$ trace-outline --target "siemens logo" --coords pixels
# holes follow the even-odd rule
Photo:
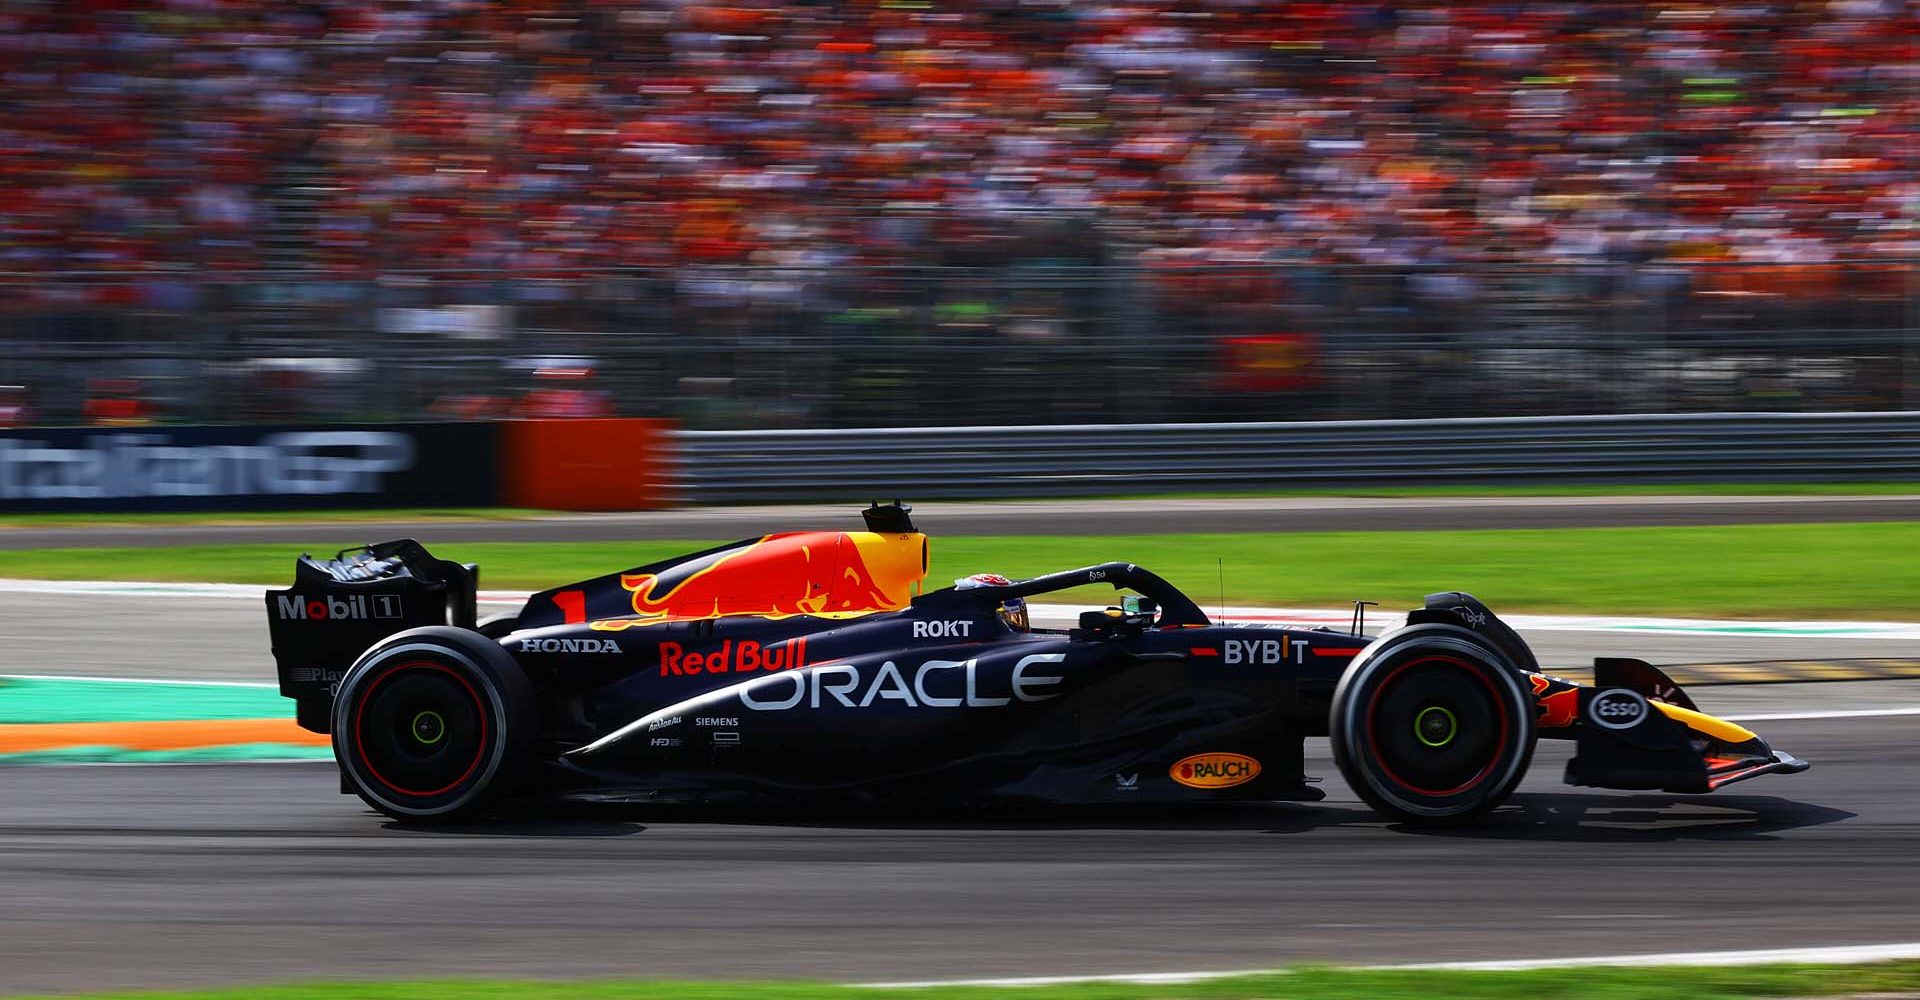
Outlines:
[[[411,469],[416,451],[412,438],[403,432],[357,431],[291,432],[268,435],[251,444],[179,445],[167,433],[121,433],[90,436],[81,447],[57,447],[40,440],[0,437],[0,499],[100,499],[154,497],[213,497],[259,495],[331,495],[381,492],[384,475]]]

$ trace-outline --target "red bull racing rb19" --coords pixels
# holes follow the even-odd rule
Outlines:
[[[509,804],[549,800],[644,803],[1190,803],[1223,800],[1320,800],[1324,795],[1304,769],[1304,739],[1327,736],[1340,774],[1379,813],[1406,822],[1467,821],[1503,803],[1525,773],[1539,738],[1574,741],[1565,780],[1580,785],[1700,794],[1746,778],[1808,767],[1738,725],[1705,715],[1658,669],[1635,659],[1598,659],[1591,687],[1545,674],[1522,638],[1470,594],[1437,593],[1383,637],[1303,626],[1216,623],[1182,592],[1145,568],[1115,561],[1018,581],[984,574],[928,591],[928,540],[899,503],[866,509],[864,530],[778,533],[543,591],[510,617],[477,621],[477,567],[437,558],[412,539],[374,544],[323,561],[301,556],[292,588],[265,595],[280,686],[304,728],[331,735],[344,789],[402,822],[467,821]],[[1035,627],[1026,600],[1093,584],[1124,593],[1116,605],[1086,609],[1069,628]]]

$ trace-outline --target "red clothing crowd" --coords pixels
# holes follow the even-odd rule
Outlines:
[[[1920,0],[1257,2],[1253,0],[651,0],[0,0],[0,272],[218,273],[271,268],[357,278],[424,270],[560,278],[620,266],[950,264],[1046,255],[1063,222],[1100,256],[1166,266],[1213,262],[1432,265],[1574,261],[1883,262],[1894,281],[1920,246]],[[92,294],[96,286],[38,282],[35,295]]]

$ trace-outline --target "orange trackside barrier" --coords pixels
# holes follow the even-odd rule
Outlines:
[[[657,508],[667,505],[667,477],[672,458],[671,421],[633,418],[516,420],[502,422],[501,490],[504,501],[511,506],[561,510],[602,511]]]

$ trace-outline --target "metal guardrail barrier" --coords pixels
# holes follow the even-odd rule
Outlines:
[[[1658,261],[1554,264],[1339,265],[1298,262],[1164,266],[1129,251],[1100,262],[1061,260],[1050,242],[1043,258],[1013,257],[965,266],[809,267],[698,265],[533,272],[378,268],[356,277],[304,270],[0,274],[0,416],[15,425],[86,423],[100,402],[133,397],[158,420],[175,424],[302,423],[579,415],[580,410],[670,419],[704,430],[1046,423],[1351,420],[1592,414],[1920,410],[1920,259],[1836,261],[1813,265]]]
[[[1084,496],[1278,487],[1475,483],[1781,481],[1858,478],[1895,479],[1920,476],[1920,411],[1889,412],[1642,415],[1412,420],[744,431],[683,431],[676,435],[681,464],[674,497],[688,503],[842,499]]]

